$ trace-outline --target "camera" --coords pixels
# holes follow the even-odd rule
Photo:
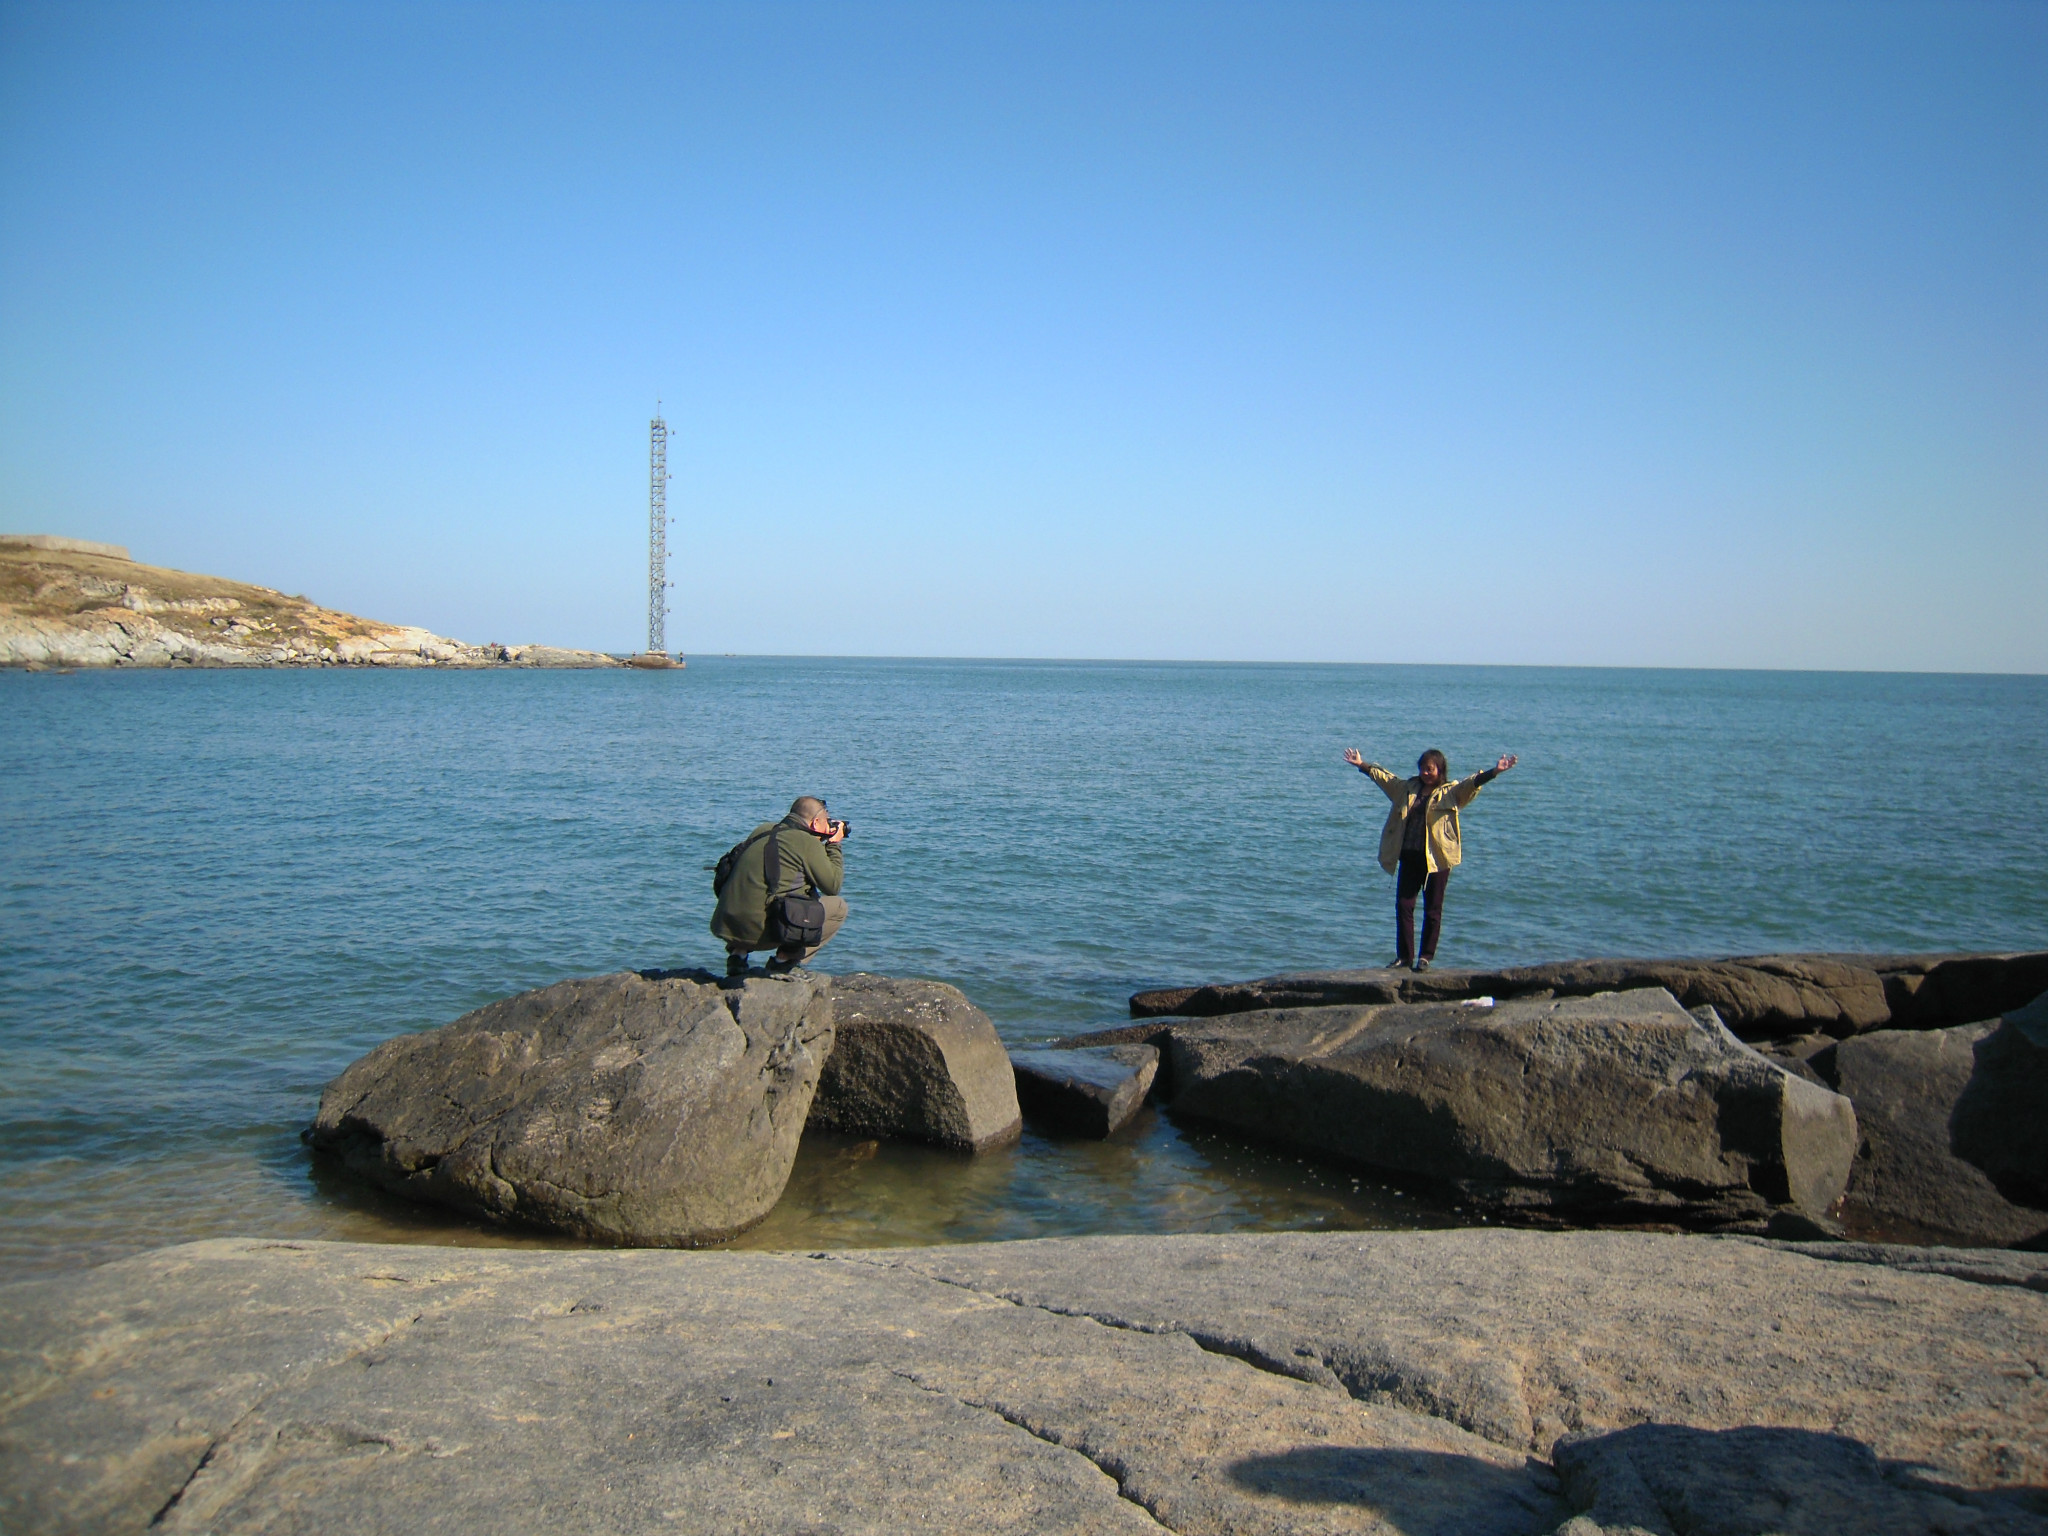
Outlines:
[[[850,820],[839,820],[835,819],[830,823],[839,833],[843,837],[850,837],[852,833],[852,824]]]

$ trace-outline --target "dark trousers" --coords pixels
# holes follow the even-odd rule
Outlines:
[[[1427,871],[1424,854],[1420,851],[1403,851],[1397,869],[1396,914],[1397,957],[1403,962],[1412,963],[1416,957],[1413,936],[1414,909],[1418,891],[1424,895],[1424,918],[1421,937],[1420,958],[1433,961],[1438,943],[1449,870]]]

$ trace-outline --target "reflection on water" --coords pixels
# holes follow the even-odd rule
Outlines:
[[[1249,1146],[1199,1128],[1180,1125],[1148,1106],[1132,1124],[1110,1141],[1051,1139],[1030,1131],[1014,1146],[972,1157],[918,1145],[823,1134],[807,1135],[783,1198],[769,1218],[730,1246],[760,1249],[889,1246],[1089,1234],[1417,1228],[1465,1224],[1478,1218],[1391,1188],[1352,1170],[1289,1152]]]
[[[1111,1141],[1052,1138],[1029,1131],[1013,1145],[975,1156],[915,1144],[820,1133],[806,1135],[782,1199],[767,1219],[726,1246],[738,1249],[798,1251],[1116,1233],[1403,1229],[1471,1224],[1480,1216],[1376,1181],[1368,1174],[1286,1150],[1238,1142],[1149,1107]],[[0,1228],[0,1272],[10,1279],[112,1259],[157,1245],[229,1235],[538,1249],[587,1247],[579,1240],[482,1222],[407,1201],[362,1183],[327,1159],[287,1151],[279,1126],[201,1152],[204,1174],[177,1155],[110,1165],[55,1159],[18,1168],[0,1184],[0,1197],[19,1218]],[[104,1216],[111,1207],[132,1210],[142,1218],[131,1229],[111,1230]]]

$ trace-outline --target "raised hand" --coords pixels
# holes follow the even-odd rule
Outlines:
[[[1496,773],[1504,773],[1515,767],[1518,761],[1518,757],[1512,753],[1501,757],[1496,765]]]
[[[1362,768],[1365,761],[1357,749],[1347,747],[1343,753],[1344,760],[1352,766]]]

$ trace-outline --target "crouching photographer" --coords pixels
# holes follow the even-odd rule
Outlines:
[[[710,923],[711,932],[726,943],[728,976],[745,975],[753,950],[774,950],[766,969],[771,973],[783,973],[810,959],[840,929],[849,908],[839,894],[843,883],[842,845],[851,825],[829,817],[824,799],[800,796],[780,822],[762,824],[719,860],[712,885],[719,901]]]

